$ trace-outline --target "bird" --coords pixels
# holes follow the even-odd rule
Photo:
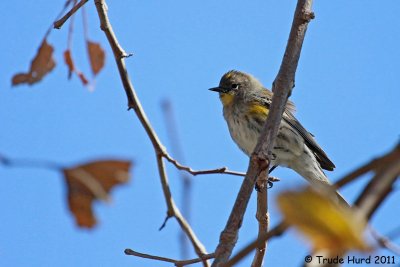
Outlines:
[[[250,74],[235,70],[231,70],[224,74],[220,81],[219,86],[208,89],[218,93],[223,106],[223,115],[227,123],[231,137],[238,146],[247,156],[251,155],[255,147],[266,120],[272,100],[273,93],[262,85],[260,81]],[[294,115],[295,109],[294,103],[288,100],[283,114],[282,119],[271,153],[271,170],[278,166],[288,167],[293,170],[308,181],[311,185],[318,186],[331,184],[323,170],[333,171],[335,166],[324,151],[318,144],[313,135],[304,128]]]

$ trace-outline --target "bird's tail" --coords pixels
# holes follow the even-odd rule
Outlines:
[[[310,183],[312,187],[316,189],[320,189],[324,192],[329,191],[331,191],[336,195],[337,203],[341,205],[347,206],[351,206],[348,203],[341,194],[337,191],[333,191],[334,190],[330,187],[331,183],[317,162],[314,161],[313,164],[305,163],[300,166],[291,166],[295,171],[303,177]]]

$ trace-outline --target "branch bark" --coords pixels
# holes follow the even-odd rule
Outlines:
[[[270,161],[269,155],[278,131],[284,109],[288,98],[294,86],[295,75],[302,46],[308,23],[314,16],[311,10],[312,0],[299,0],[297,4],[291,29],[288,42],[280,69],[272,87],[273,97],[270,111],[254,152],[251,156],[246,176],[243,182],[231,213],[225,228],[220,235],[220,241],[215,251],[216,257],[212,266],[220,266],[227,262],[237,241],[239,228],[240,228],[247,205],[257,179],[263,171],[268,170]]]
[[[81,0],[80,2],[73,6],[71,10],[64,15],[63,17],[55,22],[54,23],[53,27],[57,29],[60,29],[67,20],[87,2],[89,1],[87,0]]]
[[[269,215],[268,211],[267,192],[267,188],[265,187],[259,192],[257,192],[257,208],[256,219],[257,217],[259,227],[258,232],[258,240],[261,240],[262,237],[268,233],[269,227]],[[254,267],[262,266],[266,250],[266,245],[267,245],[266,241],[259,242],[254,255],[253,261],[251,266]]]
[[[233,266],[241,260],[246,256],[253,250],[258,248],[263,245],[267,241],[273,238],[273,237],[277,237],[283,234],[288,228],[287,224],[283,223],[285,222],[280,222],[279,224],[272,229],[266,233],[260,236],[245,247],[242,249],[225,264],[224,267],[228,267]]]
[[[158,169],[161,183],[168,210],[167,211],[167,218],[171,217],[175,217],[182,229],[190,239],[195,251],[200,258],[207,253],[204,247],[195,234],[175,204],[169,187],[168,178],[165,168],[163,157],[167,154],[164,147],[152,127],[143,109],[130,80],[125,64],[124,58],[129,56],[122,48],[118,42],[107,15],[107,7],[104,0],[94,0],[100,21],[100,27],[104,32],[111,46],[118,68],[121,80],[128,99],[128,109],[133,109],[135,112],[146,132],[154,148],[156,156]],[[208,266],[207,260],[203,260],[203,265]]]

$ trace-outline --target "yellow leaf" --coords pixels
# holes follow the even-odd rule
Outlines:
[[[370,249],[364,240],[363,235],[366,225],[366,220],[359,215],[356,210],[349,207],[337,204],[325,195],[310,189],[300,191],[290,191],[282,193],[278,196],[278,205],[284,217],[284,220],[298,230],[312,242],[314,251],[321,250],[327,250],[334,254],[338,254],[343,253],[349,250],[355,250],[366,251]]]

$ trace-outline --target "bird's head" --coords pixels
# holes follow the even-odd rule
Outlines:
[[[256,78],[249,74],[234,70],[233,70],[224,74],[221,79],[218,87],[211,88],[208,90],[214,91],[219,93],[222,102],[224,106],[229,105],[233,102],[236,97],[240,97],[245,98],[247,94],[251,94],[253,92],[263,89],[262,85]]]

